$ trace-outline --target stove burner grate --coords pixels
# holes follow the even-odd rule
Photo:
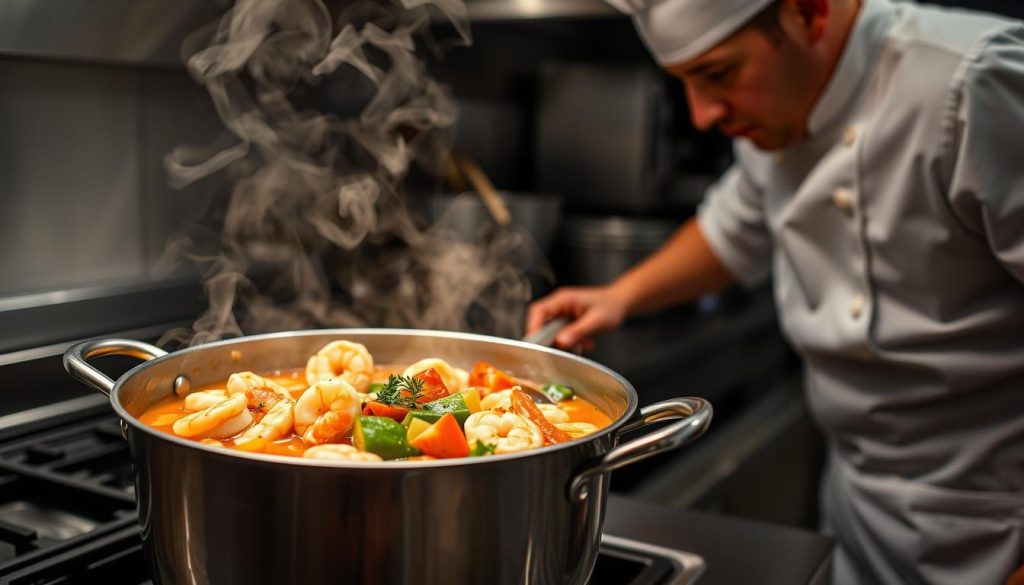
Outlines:
[[[28,567],[73,550],[102,536],[127,528],[138,531],[133,493],[125,487],[124,481],[132,482],[128,449],[119,432],[116,418],[105,415],[7,442],[0,449],[0,579]]]

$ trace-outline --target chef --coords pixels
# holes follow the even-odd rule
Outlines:
[[[878,0],[609,0],[631,15],[642,39],[662,68],[683,82],[693,122],[700,129],[716,128],[734,138],[735,163],[708,193],[700,210],[660,250],[607,286],[560,289],[529,307],[527,330],[533,331],[558,314],[575,318],[556,338],[562,348],[591,344],[592,334],[618,326],[628,316],[691,300],[735,282],[753,286],[771,276],[783,331],[806,362],[807,397],[814,415],[830,439],[830,456],[823,487],[825,529],[838,539],[833,581],[838,584],[1003,584],[1024,562],[1024,25],[981,13]]]

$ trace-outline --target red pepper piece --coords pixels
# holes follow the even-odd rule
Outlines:
[[[414,377],[422,381],[422,394],[417,400],[418,403],[427,403],[445,397],[449,395],[449,391],[438,373],[434,368],[431,368],[418,373]]]

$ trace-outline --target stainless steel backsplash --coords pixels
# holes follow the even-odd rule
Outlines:
[[[215,188],[212,184],[197,185],[191,192],[175,192],[167,187],[161,160],[171,148],[184,142],[205,143],[218,134],[220,127],[202,95],[181,70],[162,70],[7,58],[0,60],[0,160],[0,296],[102,283],[146,280],[151,266],[162,251],[167,236],[180,224],[199,191]]]
[[[211,181],[180,193],[167,188],[162,159],[171,148],[183,143],[206,144],[222,130],[203,92],[196,90],[181,64],[181,45],[186,36],[217,19],[228,0],[200,0],[172,3],[143,0],[65,0],[59,3],[25,0],[0,4],[0,158],[0,298],[40,291],[148,281],[153,262],[161,255],[166,239],[198,205],[199,198],[220,188]]]
[[[45,0],[21,0],[0,3],[0,55],[87,62],[158,65],[176,65],[180,63],[181,41],[189,34],[215,19],[230,4],[230,0],[185,0],[178,2],[167,2],[156,0],[63,0],[56,2]]]

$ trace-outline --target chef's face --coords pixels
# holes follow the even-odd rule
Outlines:
[[[823,15],[802,15],[792,2],[784,2],[776,15],[775,8],[712,49],[692,60],[665,69],[684,83],[693,123],[698,129],[707,130],[717,126],[725,135],[747,138],[762,150],[779,150],[803,138],[810,113],[824,85],[823,74],[824,52],[819,41],[824,28]],[[765,18],[778,19],[765,26]]]

